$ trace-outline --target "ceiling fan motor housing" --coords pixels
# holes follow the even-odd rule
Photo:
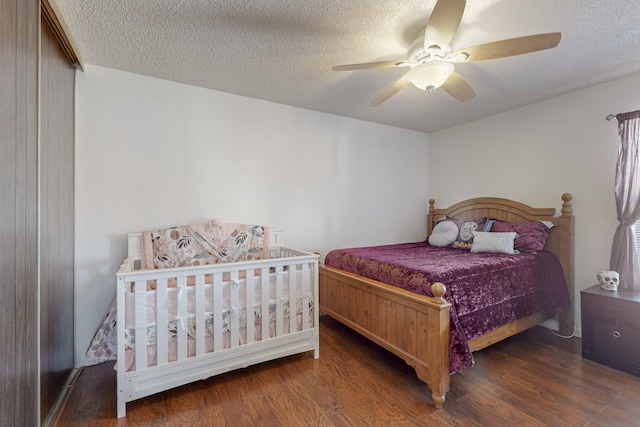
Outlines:
[[[427,47],[424,44],[424,30],[422,30],[422,34],[418,35],[418,36],[409,49],[407,57],[408,61],[417,64],[431,58],[444,59],[452,52],[450,46],[444,46],[435,45]]]

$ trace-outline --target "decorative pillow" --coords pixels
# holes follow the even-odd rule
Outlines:
[[[520,252],[514,249],[514,243],[517,233],[515,232],[479,232],[475,231],[474,236],[473,243],[471,248],[471,252],[480,253],[493,253],[516,254]]]
[[[269,258],[269,231],[267,227],[256,225],[224,223],[217,218],[206,223],[181,226],[164,229],[143,232],[145,255],[145,268],[152,269],[171,268],[189,266],[206,265],[230,262],[249,261]]]
[[[464,220],[445,217],[438,221],[438,224],[445,222],[453,222],[458,227],[459,231],[457,238],[450,246],[454,248],[461,249],[470,250],[474,239],[473,232],[476,231],[488,232],[490,224],[487,218],[476,220]]]
[[[511,222],[497,221],[492,225],[491,232],[515,232],[519,235],[515,238],[514,248],[519,251],[538,251],[543,249],[547,240],[548,234],[550,228],[541,221]]]
[[[430,245],[438,247],[446,247],[452,244],[457,239],[459,232],[458,226],[453,222],[449,221],[445,221],[439,223],[433,228],[432,233],[429,237],[428,241]]]

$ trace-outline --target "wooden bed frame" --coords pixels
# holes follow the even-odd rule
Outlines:
[[[377,281],[321,264],[319,270],[320,314],[328,315],[400,357],[415,370],[418,378],[429,386],[436,409],[442,407],[449,388],[449,312],[450,304],[443,299],[446,284],[435,283],[431,286],[434,297],[423,296]],[[562,196],[563,203],[560,216],[555,216],[556,210],[552,208],[534,208],[516,201],[498,198],[474,198],[457,203],[446,209],[436,209],[434,199],[429,200],[428,229],[429,235],[439,218],[446,216],[461,219],[476,219],[484,217],[513,222],[539,220],[550,221],[555,225],[550,232],[545,248],[558,257],[563,269],[572,305],[558,317],[560,334],[571,335],[574,329],[573,310],[573,238],[574,220],[571,203],[572,195],[565,192]],[[468,342],[472,352],[479,350],[554,317],[555,313],[541,312],[508,324]]]

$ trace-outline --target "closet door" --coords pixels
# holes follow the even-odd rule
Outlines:
[[[39,0],[1,0],[0,5],[0,326],[0,426],[39,426],[51,411],[53,403],[63,392],[65,383],[73,368],[73,101],[75,72],[57,45],[57,41],[46,25],[42,24],[42,55],[40,59],[38,46],[41,21]],[[38,79],[39,67],[41,78],[41,94]],[[39,304],[41,320],[38,324]]]
[[[73,276],[74,258],[74,201],[73,197],[74,163],[74,94],[75,72],[46,19],[42,18],[41,26],[40,69],[40,142],[39,146],[40,164],[40,223],[40,398],[41,420],[45,421],[63,390],[66,382],[74,367],[74,280]]]
[[[38,0],[1,0],[0,5],[0,305],[0,426],[33,426],[39,424],[37,377],[38,358],[37,313],[38,298],[37,279],[37,199],[38,93],[38,50],[39,4]]]

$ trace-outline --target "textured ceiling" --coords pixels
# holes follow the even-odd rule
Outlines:
[[[457,70],[473,87],[478,96],[468,102],[459,102],[440,89],[430,94],[410,85],[378,107],[370,107],[369,103],[386,87],[405,73],[406,68],[337,72],[330,68],[335,65],[363,62],[403,59],[417,31],[425,26],[436,0],[64,0],[51,0],[77,47],[82,62],[333,114],[425,132],[431,132],[640,71],[640,8],[635,0],[469,0],[453,45],[462,48],[493,41],[539,33],[562,32],[562,40],[557,48],[513,57],[455,65]]]

